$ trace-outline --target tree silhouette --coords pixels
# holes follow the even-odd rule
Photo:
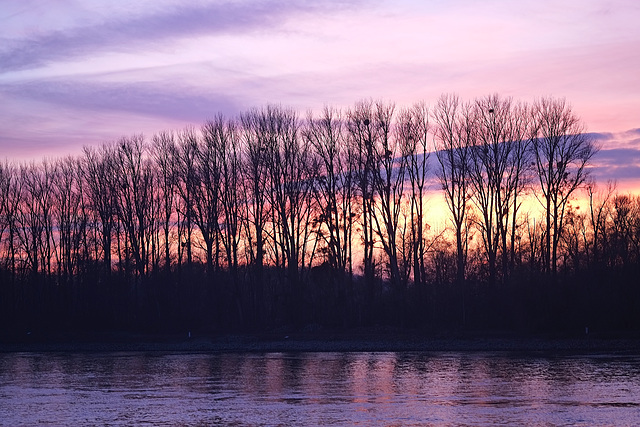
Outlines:
[[[458,97],[454,95],[443,95],[439,100],[434,111],[434,116],[437,126],[435,137],[437,158],[440,166],[437,173],[446,202],[452,216],[456,242],[456,281],[460,284],[464,284],[469,240],[470,220],[468,213],[468,203],[471,196],[470,171],[471,142],[474,137],[474,128],[470,115],[470,105],[461,105]]]
[[[533,109],[534,130],[532,146],[539,185],[539,199],[545,212],[545,243],[542,249],[545,270],[555,275],[557,271],[558,247],[563,229],[567,205],[574,192],[586,181],[588,174],[587,165],[597,150],[589,136],[585,134],[583,125],[564,99],[542,98],[534,102]]]
[[[5,331],[50,330],[142,330],[175,332],[185,330],[228,331],[336,328],[383,325],[449,330],[460,327],[538,331],[582,331],[586,323],[602,330],[633,330],[640,327],[640,316],[635,308],[640,292],[635,279],[640,271],[640,197],[617,192],[613,183],[599,191],[587,172],[597,149],[566,101],[547,97],[528,104],[495,94],[464,102],[455,95],[442,95],[431,109],[423,102],[397,109],[394,104],[364,100],[343,112],[330,106],[301,120],[295,110],[273,104],[245,111],[236,117],[215,116],[200,127],[158,133],[148,140],[139,134],[85,149],[81,156],[27,163],[0,163],[0,319]],[[447,223],[434,226],[428,200],[442,195],[447,206]],[[524,202],[538,199],[542,209]],[[586,199],[579,200],[581,188],[586,188]],[[430,187],[433,179],[441,191]]]

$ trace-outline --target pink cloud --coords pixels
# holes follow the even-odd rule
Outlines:
[[[292,106],[302,112],[328,104],[344,108],[363,98],[385,99],[405,106],[421,100],[433,103],[442,92],[457,92],[465,100],[495,92],[528,102],[540,96],[566,97],[591,131],[616,133],[640,127],[640,96],[639,7],[636,2],[616,2],[612,7],[597,1],[538,2],[469,1],[435,2],[401,1],[305,3],[246,1],[238,3],[201,2],[179,7],[166,2],[148,1],[134,10],[108,2],[102,4],[58,1],[59,12],[48,21],[42,13],[10,1],[11,24],[0,29],[0,115],[7,119],[0,123],[0,145],[7,156],[50,154],[53,149],[73,151],[86,142],[118,139],[122,135],[196,125],[219,111],[231,116],[242,110],[272,102]]]

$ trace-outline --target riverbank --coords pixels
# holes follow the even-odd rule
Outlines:
[[[440,352],[444,351],[463,352],[510,352],[619,353],[640,354],[640,336],[627,334],[568,336],[524,335],[478,332],[428,334],[402,331],[358,330],[342,332],[276,332],[257,334],[201,334],[191,333],[164,335],[117,333],[86,334],[73,336],[33,336],[29,334],[18,338],[5,338],[0,340],[0,352],[194,352],[390,352],[399,351]]]

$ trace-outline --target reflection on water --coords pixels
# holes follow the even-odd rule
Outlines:
[[[422,425],[426,424],[509,425],[640,425],[640,358],[628,356],[550,357],[516,357],[503,354],[475,353],[397,353],[192,354],[0,354],[0,425],[7,425],[201,425]]]

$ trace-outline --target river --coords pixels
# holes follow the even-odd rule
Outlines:
[[[499,353],[446,353],[401,352],[397,353],[259,353],[198,354],[126,353],[0,353],[0,425],[12,426],[29,425],[284,425],[630,425],[640,425],[640,357],[627,355],[548,356]]]

